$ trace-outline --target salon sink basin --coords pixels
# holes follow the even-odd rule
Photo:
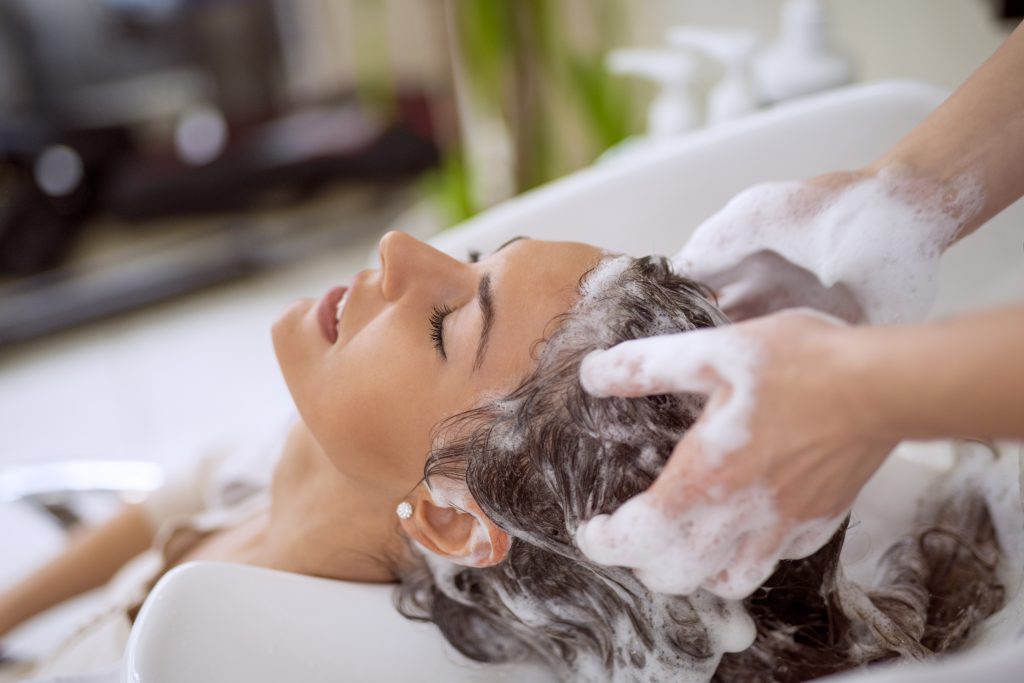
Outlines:
[[[308,577],[243,565],[203,562],[184,564],[165,575],[148,598],[135,623],[122,669],[122,683],[222,683],[229,680],[250,683],[277,683],[296,680],[305,683],[431,681],[454,683],[553,683],[557,680],[544,668],[523,664],[512,666],[481,665],[467,660],[447,645],[435,626],[405,619],[390,604],[394,585],[353,583]]]

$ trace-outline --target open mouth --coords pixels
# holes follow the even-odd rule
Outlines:
[[[347,297],[349,287],[334,287],[327,292],[318,305],[317,316],[322,333],[330,344],[334,344],[338,338],[338,326]]]

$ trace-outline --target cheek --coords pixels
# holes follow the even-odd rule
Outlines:
[[[429,444],[429,436],[437,416],[432,384],[424,375],[422,367],[407,356],[382,357],[380,346],[368,343],[369,336],[358,339],[324,366],[324,382],[307,406],[298,406],[317,441],[336,467],[347,475],[365,481],[384,480],[414,484],[422,473],[422,467]]]

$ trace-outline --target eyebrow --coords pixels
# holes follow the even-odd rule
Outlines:
[[[483,323],[475,359],[472,369],[473,373],[482,365],[494,319],[494,306],[493,291],[491,285],[491,274],[486,274],[481,278],[478,288],[477,298],[482,315]],[[495,249],[492,253],[496,253],[515,242],[529,238],[525,236],[517,236],[508,240]]]
[[[493,293],[491,286],[491,274],[486,274],[481,279],[478,288],[477,299],[482,313],[483,323],[473,368],[474,372],[479,369],[483,361],[494,319]]]
[[[496,253],[500,251],[511,244],[521,240],[525,240],[530,238],[523,236],[517,236],[510,239],[503,243],[498,247],[491,253]]]

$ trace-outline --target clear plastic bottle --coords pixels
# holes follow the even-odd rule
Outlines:
[[[753,59],[752,70],[759,97],[764,103],[774,103],[846,84],[853,80],[853,70],[850,60],[834,47],[831,37],[829,14],[818,0],[787,0],[781,9],[778,39]]]

